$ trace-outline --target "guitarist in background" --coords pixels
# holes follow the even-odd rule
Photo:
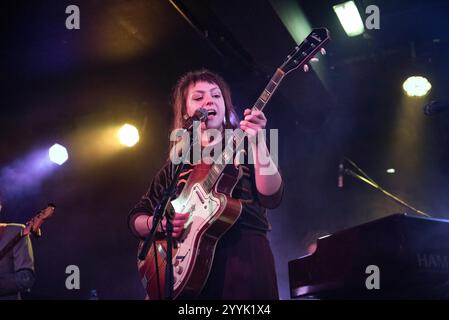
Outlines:
[[[6,256],[0,259],[0,300],[12,300],[21,299],[20,293],[30,290],[35,280],[34,269],[34,262],[31,241],[28,235],[19,241],[6,255]],[[24,226],[19,224],[6,224],[0,223],[0,250],[4,248],[8,242],[24,229]],[[0,202],[0,212],[2,207]]]
[[[272,175],[260,175],[261,165],[257,162],[253,164],[240,164],[243,174],[232,193],[232,197],[241,201],[243,208],[237,221],[218,242],[210,274],[199,299],[278,299],[278,292],[274,261],[267,234],[271,227],[267,219],[267,210],[279,206],[283,193],[283,180],[272,159],[269,165],[275,168]],[[184,121],[193,115],[198,108],[204,108],[210,112],[206,123],[201,123],[201,130],[213,128],[219,130],[240,128],[250,136],[256,136],[259,129],[264,129],[267,121],[265,115],[260,111],[244,110],[244,120],[239,123],[231,99],[230,89],[224,80],[218,75],[204,69],[187,73],[181,77],[174,89],[173,96],[174,117],[173,128],[181,128]],[[152,213],[161,198],[163,190],[169,186],[176,167],[168,160],[154,178],[148,190],[130,212],[128,221],[130,229],[140,240],[147,236],[152,225]],[[173,236],[175,240],[181,236],[184,224],[187,220],[189,213],[177,212],[173,218]],[[178,196],[193,169],[192,165],[186,164],[180,176],[177,192]],[[256,155],[259,150],[269,154],[268,149],[264,141],[258,141],[249,146]],[[210,144],[207,135],[202,135],[201,140],[202,148]],[[164,217],[159,232],[165,230],[166,221]]]

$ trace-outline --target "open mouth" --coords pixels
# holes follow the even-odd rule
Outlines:
[[[214,110],[209,110],[208,112],[208,116],[214,116],[218,113]]]

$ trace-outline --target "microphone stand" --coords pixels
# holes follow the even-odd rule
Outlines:
[[[173,208],[169,202],[176,193],[176,188],[179,178],[180,173],[184,167],[184,162],[186,159],[187,155],[191,155],[189,151],[183,158],[181,163],[177,167],[172,181],[168,188],[164,190],[162,197],[153,214],[153,222],[151,230],[145,239],[139,257],[140,260],[144,260],[148,253],[151,244],[153,244],[157,229],[157,227],[162,220],[166,213],[168,205],[171,214],[173,212]],[[172,257],[173,239],[172,235],[173,231],[173,226],[171,217],[166,220],[166,238],[167,242],[166,255],[165,284],[165,299],[169,300],[173,300],[173,287],[174,283]],[[190,149],[194,143],[190,141]]]
[[[358,167],[354,162],[349,159],[345,158],[348,162],[352,164],[357,170],[361,172],[364,176],[360,175],[352,170],[347,168],[343,168],[343,173],[351,176],[364,182],[385,194],[386,195],[397,203],[410,209],[420,215],[427,217],[431,217],[430,215],[422,211],[415,208],[407,203],[396,196],[387,191],[380,186]]]
[[[173,231],[172,216],[174,210],[170,203],[171,198],[176,195],[176,189],[181,171],[184,167],[185,161],[190,154],[190,151],[183,155],[181,162],[178,164],[172,181],[168,188],[164,190],[160,201],[153,213],[153,221],[151,230],[145,239],[138,257],[141,260],[145,260],[151,244],[153,244],[157,229],[157,227],[162,220],[166,213],[167,207],[169,207],[170,214],[166,224],[166,237],[167,241],[166,258],[165,285],[165,299],[169,300],[173,300],[173,288],[174,284],[173,267],[172,259],[173,239],[172,235]],[[183,127],[189,132],[194,127],[193,122],[196,121],[204,121],[207,117],[207,112],[205,117],[202,115],[198,117],[189,118]],[[195,141],[191,141],[194,139],[189,139],[189,150],[191,150]]]

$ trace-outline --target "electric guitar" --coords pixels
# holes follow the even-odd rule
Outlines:
[[[4,248],[0,248],[0,260],[5,257],[8,252],[14,248],[14,247],[20,240],[28,235],[33,234],[38,237],[42,236],[41,235],[41,230],[40,228],[44,221],[52,216],[56,207],[52,204],[49,204],[46,208],[40,211],[36,216],[26,223],[25,228],[19,232],[16,236],[9,241]]]
[[[232,191],[242,175],[241,168],[226,164],[233,163],[233,150],[240,150],[244,141],[244,134],[237,131],[234,137],[235,149],[226,147],[223,156],[223,161],[209,165],[196,165],[189,177],[186,184],[178,197],[170,203],[174,212],[190,212],[189,218],[184,227],[184,231],[180,238],[174,241],[174,247],[172,252],[174,273],[173,298],[187,299],[196,297],[202,290],[207,280],[213,261],[216,244],[225,233],[238,219],[242,209],[242,205],[240,201],[231,197]],[[322,49],[324,44],[329,40],[329,31],[323,27],[312,30],[305,40],[288,55],[285,61],[276,71],[254,105],[252,110],[263,110],[269,100],[285,76],[289,73],[298,68],[308,66],[307,63]],[[154,241],[145,259],[138,259],[138,268],[148,299],[163,299],[164,295],[166,256],[166,239]],[[143,247],[141,241],[138,252]]]

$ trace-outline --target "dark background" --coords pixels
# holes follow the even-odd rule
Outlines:
[[[9,222],[26,222],[51,200],[57,204],[56,214],[43,227],[43,238],[33,241],[38,279],[28,299],[87,299],[91,288],[97,289],[100,299],[142,299],[144,294],[136,269],[137,240],[129,232],[126,222],[127,213],[148,186],[153,176],[167,157],[167,145],[171,115],[170,94],[176,79],[186,71],[205,67],[220,73],[230,83],[239,115],[254,102],[275,70],[295,45],[294,37],[287,27],[298,22],[300,9],[312,27],[328,27],[333,38],[326,47],[328,54],[317,63],[322,73],[297,71],[288,75],[267,108],[268,127],[279,129],[279,157],[286,187],[282,205],[268,214],[273,228],[270,237],[276,261],[281,298],[289,299],[287,262],[304,254],[306,243],[316,235],[335,231],[399,212],[410,212],[362,182],[346,176],[344,189],[337,188],[337,166],[343,156],[349,157],[385,188],[416,207],[438,218],[449,218],[449,112],[426,118],[421,108],[428,100],[448,100],[449,66],[448,57],[449,4],[445,1],[355,1],[365,20],[364,8],[372,3],[380,8],[380,30],[367,30],[364,35],[352,38],[346,36],[331,7],[339,1],[250,0],[246,1],[188,1],[132,0],[42,1],[3,1],[1,5],[2,47],[1,53],[0,188],[4,208],[0,219]],[[139,128],[141,140],[134,148],[107,151],[104,129],[130,122]],[[68,147],[70,159],[64,166],[37,167],[33,154],[43,152],[56,141]],[[426,76],[433,86],[426,98],[406,98],[401,86],[406,77],[416,74]],[[69,291],[65,287],[65,267],[73,264],[80,267],[82,289]],[[66,6],[77,4],[81,12],[81,30],[65,29]],[[396,168],[396,174],[386,174],[387,168]]]

